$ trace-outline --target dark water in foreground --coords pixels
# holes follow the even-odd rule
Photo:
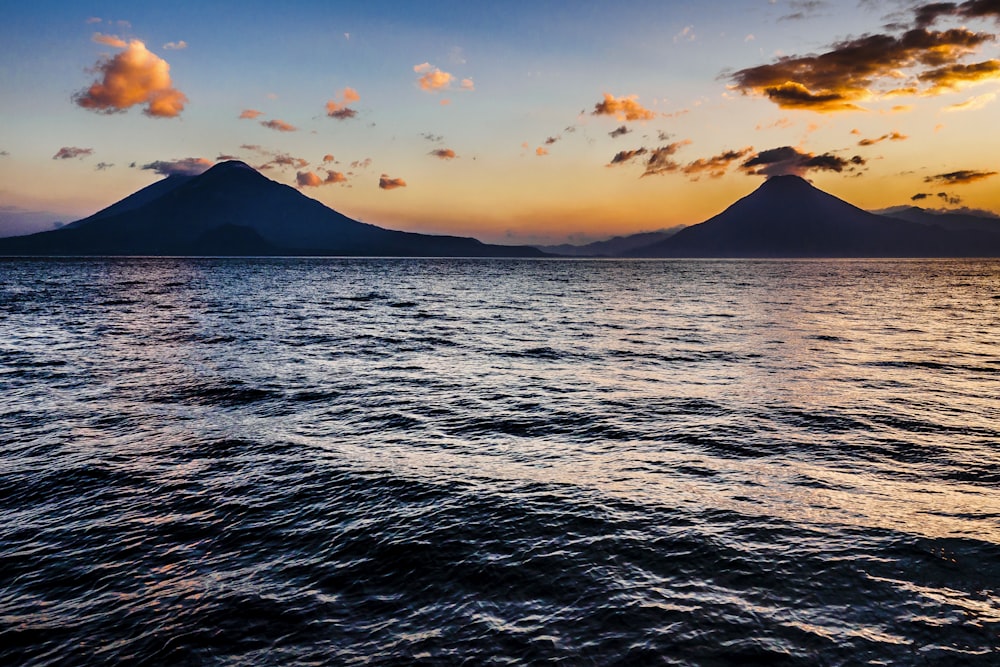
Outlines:
[[[967,261],[652,262],[399,260],[97,260],[0,260],[0,664],[393,664],[990,665],[1000,658],[1000,263]]]

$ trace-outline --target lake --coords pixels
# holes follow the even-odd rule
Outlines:
[[[0,260],[0,663],[30,665],[120,664],[292,665],[417,664],[722,665],[996,665],[1000,644],[1000,260],[723,261],[85,258]]]

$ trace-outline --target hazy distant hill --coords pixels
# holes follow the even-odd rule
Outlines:
[[[951,231],[968,230],[976,230],[994,233],[1000,233],[1000,218],[992,216],[971,214],[962,212],[936,211],[925,209],[919,207],[903,206],[873,212],[883,216],[896,218],[928,226],[934,226]]]
[[[358,255],[385,256],[503,256],[524,257],[543,256],[542,252],[530,247],[488,245],[471,238],[440,236],[394,231],[355,221],[283,184],[272,181],[242,162],[230,161],[216,165],[201,175],[190,177],[172,176],[149,186],[91,216],[56,230],[25,236],[0,239],[0,254],[77,255]]]
[[[663,240],[683,229],[683,224],[669,229],[651,232],[646,232],[625,236],[617,236],[607,240],[581,245],[564,244],[547,246],[534,246],[545,253],[564,256],[583,257],[620,257],[631,251]]]
[[[686,228],[669,238],[628,253],[638,257],[869,257],[1000,256],[1000,234],[976,229],[947,229],[869,213],[822,191],[798,176],[779,176],[768,179],[758,189],[707,221]]]

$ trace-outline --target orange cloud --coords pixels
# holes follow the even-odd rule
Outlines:
[[[168,63],[148,50],[142,41],[133,40],[128,43],[126,50],[109,59],[102,59],[95,69],[103,75],[101,81],[96,81],[87,89],[74,96],[74,101],[81,107],[104,113],[121,112],[135,105],[146,105],[144,114],[154,117],[177,117],[183,110],[188,97],[172,86]]]
[[[360,99],[359,95],[353,88],[345,87],[341,94],[341,101],[329,100],[326,104],[326,111],[328,116],[339,120],[343,120],[355,117],[358,113],[353,109],[349,108],[347,105]]]
[[[274,120],[261,121],[261,125],[270,129],[282,132],[292,132],[297,131],[298,128],[280,119],[272,119]]]
[[[380,177],[379,182],[379,188],[385,190],[390,190],[407,186],[406,182],[400,178],[391,178],[386,174],[382,173]]]
[[[296,176],[296,180],[299,187],[317,187],[322,184],[322,180],[318,175],[311,171],[305,172],[297,172]]]
[[[931,70],[920,74],[917,78],[922,82],[932,84],[931,92],[937,92],[956,89],[965,85],[970,85],[984,81],[1000,78],[1000,60],[991,59],[987,61],[973,64],[955,64]]]
[[[240,119],[249,119],[253,120],[263,114],[261,111],[253,109],[244,109],[239,116]]]
[[[429,154],[434,156],[440,159],[447,160],[453,159],[457,157],[457,156],[454,150],[446,148],[432,150]]]
[[[681,172],[686,175],[692,180],[698,180],[702,174],[706,174],[711,178],[721,178],[733,163],[744,158],[753,152],[753,146],[737,150],[730,150],[708,158],[701,158],[689,163],[682,168]]]
[[[335,157],[331,154],[327,154],[322,157],[322,162],[325,163],[335,162]]]
[[[92,148],[63,147],[51,158],[55,160],[62,160],[88,156],[94,153]]]
[[[300,172],[296,172],[296,179],[298,187],[318,187],[322,185],[342,183],[347,181],[346,175],[340,172],[328,170],[325,178],[321,178],[319,175],[312,171]]]
[[[637,102],[638,96],[634,95],[616,99],[612,94],[604,93],[604,100],[596,104],[592,115],[598,116],[603,115],[613,116],[620,121],[652,120],[656,117],[655,113],[643,107]]]
[[[415,73],[421,74],[417,81],[420,88],[425,91],[434,92],[449,88],[454,78],[452,74],[441,70],[426,62],[413,67]]]
[[[126,48],[128,44],[116,35],[107,35],[97,32],[92,35],[92,41],[98,43],[116,48]]]
[[[544,156],[549,154],[548,150],[543,147],[539,146],[540,147],[537,147],[535,152],[537,157],[538,156]]]
[[[967,66],[957,62],[996,37],[989,33],[976,33],[964,28],[937,31],[915,28],[898,35],[872,34],[834,44],[829,51],[818,55],[785,56],[770,64],[738,70],[730,76],[735,88],[745,93],[764,96],[782,108],[829,112],[860,110],[859,102],[919,92],[919,84],[931,84],[927,94],[936,94],[958,81],[978,80],[995,76],[989,63]],[[903,71],[913,69],[917,73],[901,86],[899,80],[909,78]]]
[[[475,90],[475,84],[471,78],[465,78],[461,80],[460,87],[463,89],[471,91]]]

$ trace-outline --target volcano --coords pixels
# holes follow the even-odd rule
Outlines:
[[[0,239],[0,255],[239,255],[420,256],[518,257],[543,256],[539,250],[523,246],[488,245],[472,238],[421,234],[390,230],[353,220],[286,185],[275,182],[241,161],[228,161],[217,164],[199,176],[170,176],[88,217],[69,224],[60,229],[25,236]]]
[[[639,257],[757,257],[761,258],[826,257],[897,257],[1000,256],[1000,234],[976,229],[950,230],[869,213],[815,187],[801,177],[786,175],[771,177],[756,190],[705,222],[685,228],[670,238],[632,251],[628,255]]]

